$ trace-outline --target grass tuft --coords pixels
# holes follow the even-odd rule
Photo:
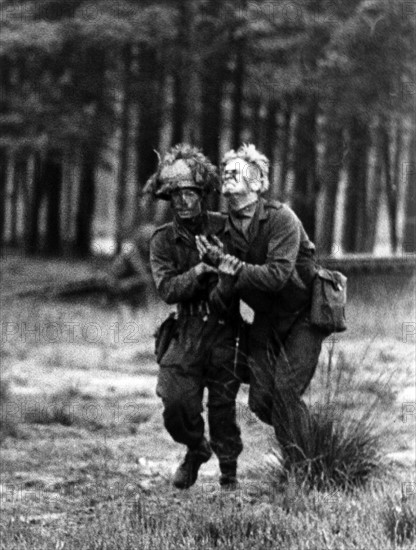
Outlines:
[[[298,415],[285,423],[287,427],[287,443],[284,448],[282,464],[284,480],[295,480],[303,486],[320,490],[330,490],[335,488],[350,490],[356,487],[363,487],[374,478],[379,478],[386,470],[382,450],[382,435],[376,430],[379,406],[385,406],[384,401],[379,394],[375,394],[374,399],[361,403],[359,407],[354,407],[352,395],[359,395],[353,390],[356,370],[349,365],[342,354],[336,362],[332,349],[322,374],[323,386],[318,403],[308,412],[306,408],[300,410]],[[279,396],[281,400],[286,401],[282,409],[289,412],[282,414],[290,419],[292,407],[289,394]]]
[[[303,484],[320,489],[329,490],[335,487],[348,490],[357,487],[362,487],[375,477],[379,477],[384,470],[384,464],[380,450],[380,438],[375,432],[372,422],[364,416],[360,418],[351,418],[341,417],[334,407],[325,407],[320,411],[312,415],[310,421],[299,430],[293,438],[293,444],[285,448],[285,456],[283,464],[285,477],[289,479],[293,477]]]

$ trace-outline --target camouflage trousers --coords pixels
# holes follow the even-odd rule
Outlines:
[[[192,449],[197,447],[204,435],[204,421],[202,414],[203,408],[202,404],[204,388],[208,389],[208,420],[211,445],[220,462],[224,463],[236,460],[243,448],[236,416],[236,397],[240,383],[234,372],[235,331],[231,326],[219,323],[218,319],[210,316],[205,322],[199,315],[181,315],[178,320],[178,330],[161,359],[157,387],[157,393],[162,399],[164,407],[163,415],[165,427],[174,440]]]
[[[327,334],[310,325],[309,313],[303,313],[293,320],[287,319],[283,323],[275,322],[269,318],[258,315],[250,331],[249,346],[250,385],[249,398],[249,407],[262,421],[273,426],[278,441],[283,448],[296,443],[296,437],[301,437],[305,427],[311,420],[307,407],[301,397],[310,383],[317,365],[323,341]]]

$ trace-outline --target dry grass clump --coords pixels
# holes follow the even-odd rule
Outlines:
[[[338,363],[334,365],[333,349],[329,355],[328,361],[324,367],[324,383],[320,396],[320,401],[311,408],[309,416],[304,422],[288,423],[288,443],[285,447],[282,462],[284,479],[296,479],[301,485],[324,490],[329,490],[334,487],[346,490],[364,486],[374,478],[379,478],[386,470],[382,451],[383,437],[377,426],[379,407],[385,405],[377,393],[372,400],[360,401],[359,406],[351,402],[359,392],[355,391],[357,384],[353,379],[357,370],[349,365],[344,355],[340,355]],[[289,400],[285,407],[290,410]]]
[[[342,417],[334,408],[323,408],[320,412],[313,414],[309,423],[293,435],[293,444],[286,447],[283,466],[285,477],[294,477],[303,484],[320,489],[329,489],[333,487],[348,489],[365,486],[368,481],[379,476],[384,470],[384,464],[380,448],[380,437],[375,431],[373,421],[364,414],[359,418]]]

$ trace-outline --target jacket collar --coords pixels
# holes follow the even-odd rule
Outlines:
[[[175,241],[182,240],[189,243],[189,244],[193,243],[195,235],[201,231],[198,228],[196,232],[191,230],[192,226],[188,226],[182,222],[175,216],[173,222],[173,232]],[[195,228],[200,227],[202,228],[204,224],[203,219],[203,214],[201,214],[201,219],[197,221],[195,219]]]
[[[259,220],[266,220],[268,217],[268,215],[265,207],[266,203],[265,199],[261,198],[259,200]]]
[[[268,216],[267,217],[267,212],[265,206],[266,202],[263,198],[259,198],[257,208],[253,216],[254,218],[257,214],[258,216],[258,220],[261,221],[266,220]],[[225,232],[229,232],[231,229],[230,217],[229,212],[227,218],[225,225]]]

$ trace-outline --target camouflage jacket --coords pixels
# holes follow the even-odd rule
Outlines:
[[[150,244],[150,261],[152,273],[156,288],[160,297],[168,304],[197,304],[203,301],[208,303],[210,290],[217,284],[217,274],[204,274],[198,277],[196,273],[195,267],[200,261],[195,241],[195,236],[185,229],[179,221],[175,220],[158,228],[153,235]],[[201,228],[197,231],[207,235],[215,235],[222,238],[226,217],[220,213],[208,212],[203,216]]]

